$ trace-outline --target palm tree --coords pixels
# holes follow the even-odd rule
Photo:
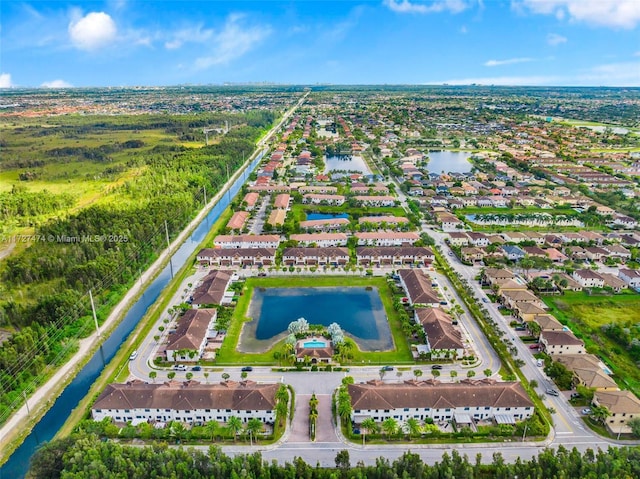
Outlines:
[[[237,435],[242,429],[242,421],[236,416],[230,416],[227,422],[227,427],[230,432],[233,433],[234,438],[234,442],[236,441]]]
[[[318,417],[318,413],[317,409],[313,408],[311,408],[309,414],[310,439],[315,440],[316,428],[317,421]]]
[[[450,373],[450,375],[452,379],[456,378],[458,374],[457,371],[453,370],[451,370]]]
[[[251,418],[248,422],[246,428],[250,436],[250,442],[254,437],[256,440],[256,445],[258,441],[257,436],[261,431],[262,433],[263,425],[261,420],[257,418]]]
[[[434,378],[439,377],[441,375],[440,371],[436,369],[432,369],[431,372]]]
[[[415,418],[409,418],[403,425],[404,432],[408,434],[410,440],[415,436],[417,436],[420,432],[420,422]]]
[[[419,369],[414,369],[413,372],[414,375],[416,379],[417,379],[423,375],[423,371]]]
[[[316,396],[315,393],[313,393],[309,401],[309,405],[311,410],[316,409],[318,409],[317,408],[319,401]]]
[[[398,425],[397,420],[392,417],[388,417],[390,418],[385,419],[382,424],[382,429],[387,437],[388,438],[396,433],[398,429]]]
[[[149,377],[155,384],[155,380],[157,376],[157,372],[155,371],[150,371],[149,373]]]
[[[221,376],[224,381],[227,382],[229,380],[230,376],[228,373],[223,373]]]
[[[217,422],[215,421],[208,421],[205,425],[205,431],[209,434],[211,438],[211,442],[213,442],[215,435],[218,430],[219,426]]]
[[[342,397],[338,397],[338,414],[345,424],[349,419],[352,413],[352,409],[349,397],[347,393],[346,398]]]
[[[604,424],[605,420],[612,414],[606,406],[592,406],[590,415],[592,419],[603,424]]]
[[[204,372],[203,375],[205,379],[205,382],[208,382],[209,373],[208,372]]]
[[[167,375],[168,379],[171,380],[176,376],[176,373],[174,371],[170,371]]]
[[[490,377],[492,374],[492,370],[489,368],[488,368],[483,371],[486,377]]]
[[[288,403],[289,398],[289,394],[286,386],[282,385],[280,385],[276,393],[275,398],[277,402],[281,402]]]
[[[179,421],[172,421],[169,432],[171,437],[175,439],[176,443],[180,443],[186,434],[186,429],[183,423]]]
[[[378,426],[377,425],[374,419],[370,417],[366,417],[362,422],[360,426],[362,435],[363,437],[363,445],[365,445],[365,437],[366,433],[371,433],[376,431]]]
[[[467,377],[470,378],[474,377],[476,374],[477,373],[473,370],[469,370],[467,373]]]

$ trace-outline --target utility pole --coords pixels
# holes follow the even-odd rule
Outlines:
[[[203,186],[204,202],[205,206],[207,203],[207,199],[206,186]]]
[[[169,238],[168,225],[166,219],[164,222],[165,228],[166,240],[167,244],[167,248],[170,248],[170,242]]]
[[[27,399],[26,391],[23,390],[23,395],[25,404],[27,408],[27,412],[30,417],[30,410]]]
[[[92,313],[96,330],[97,336],[101,335],[97,319],[96,311],[94,302],[91,289],[90,291],[89,289],[90,303],[91,301]]]
[[[172,262],[172,258],[170,248],[170,243],[167,220],[164,221],[165,226],[165,230],[167,245],[167,247],[169,255],[169,262],[171,278],[175,277],[174,276]]]

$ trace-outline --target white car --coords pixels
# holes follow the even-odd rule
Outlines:
[[[135,360],[137,358],[138,354],[137,350],[135,350],[130,354],[129,359],[130,361]]]

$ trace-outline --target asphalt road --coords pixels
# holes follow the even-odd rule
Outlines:
[[[338,431],[325,437],[337,440],[309,442],[301,439],[299,435],[287,433],[279,444],[267,446],[224,446],[225,453],[233,454],[261,451],[264,459],[284,463],[298,456],[313,465],[334,466],[336,453],[344,448],[349,451],[352,465],[359,461],[372,465],[379,456],[392,460],[400,456],[408,449],[420,454],[424,461],[431,463],[440,460],[443,452],[457,449],[473,458],[480,452],[485,462],[491,461],[493,453],[498,449],[506,460],[511,462],[518,458],[528,459],[538,454],[545,447],[562,445],[566,447],[575,447],[579,450],[605,448],[618,443],[601,438],[586,427],[565,396],[561,394],[557,397],[544,397],[545,404],[556,409],[553,415],[554,427],[546,440],[539,443],[505,442],[498,446],[494,443],[442,445],[415,445],[363,446],[346,442]],[[298,395],[305,397],[313,393],[327,397],[337,388],[346,374],[352,375],[357,382],[380,378],[380,364],[351,367],[349,373],[341,372],[291,372],[283,373],[273,372],[270,367],[255,367],[248,375],[249,379],[261,382],[280,382],[291,384]],[[483,370],[489,368],[496,375],[500,365],[499,358],[475,321],[471,317],[445,276],[429,271],[437,280],[449,304],[453,298],[465,311],[459,323],[466,334],[466,339],[477,353],[479,363],[472,368],[476,370],[476,377],[483,377]],[[516,334],[508,324],[509,320],[499,312],[493,303],[484,304],[517,353],[517,357],[525,361],[522,371],[528,379],[534,379],[539,383],[538,391],[543,392],[549,387],[555,387],[541,369],[536,366],[530,349],[517,338]],[[446,259],[455,271],[468,280],[478,300],[487,297],[475,278],[480,269],[463,265],[453,256],[448,255],[449,250],[444,241],[446,235],[435,230],[424,228],[444,250]],[[153,337],[162,323],[164,316],[140,345],[138,358],[130,363],[130,375],[149,381],[149,373],[152,369],[148,361],[157,345]],[[222,380],[221,374],[228,373],[232,380],[241,380],[240,367],[226,367],[192,372],[193,378],[205,382],[217,382]],[[466,377],[466,370],[457,365],[445,365],[441,373],[440,380],[451,380],[449,370],[457,370],[459,379]],[[403,371],[401,376],[395,371],[386,373],[384,380],[389,382],[400,381],[413,377],[412,371]],[[184,285],[178,291],[171,305],[181,302],[191,291],[184,291],[188,286]],[[165,380],[170,369],[159,370],[154,368],[157,372],[157,381]],[[406,198],[397,184],[396,192],[406,210]],[[423,370],[423,377],[428,375],[430,369],[429,365],[411,367]],[[187,371],[176,371],[176,380],[185,380]],[[195,284],[194,279],[184,281]],[[203,377],[206,370],[208,378]]]

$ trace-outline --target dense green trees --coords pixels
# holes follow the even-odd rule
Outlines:
[[[336,456],[336,469],[311,466],[298,457],[283,465],[263,460],[259,453],[229,457],[223,454],[219,447],[210,447],[207,452],[178,448],[170,448],[165,444],[142,448],[127,446],[109,441],[103,442],[95,435],[80,435],[54,441],[41,448],[33,457],[29,477],[35,479],[70,477],[77,479],[99,477],[103,479],[133,477],[140,479],[156,477],[221,478],[246,478],[297,479],[302,477],[318,479],[341,477],[374,479],[393,478],[432,479],[450,477],[472,479],[496,479],[517,477],[523,479],[553,478],[610,479],[640,477],[640,448],[611,448],[606,451],[588,451],[584,454],[560,446],[557,450],[547,449],[531,460],[518,460],[512,464],[506,463],[500,453],[494,453],[490,463],[484,464],[480,453],[471,461],[454,450],[450,454],[445,451],[440,461],[432,465],[424,463],[418,454],[407,452],[394,461],[379,457],[374,465],[352,464],[348,453],[340,450]]]
[[[124,291],[166,245],[165,220],[170,237],[175,237],[203,205],[203,187],[207,189],[209,199],[253,151],[255,138],[270,125],[275,114],[261,111],[238,115],[237,123],[252,124],[232,129],[217,144],[197,149],[190,149],[177,145],[159,145],[143,153],[137,151],[138,143],[116,145],[119,149],[130,148],[132,152],[128,167],[138,167],[142,173],[120,184],[109,194],[113,201],[97,203],[72,214],[54,219],[35,228],[37,239],[29,247],[7,258],[0,270],[0,283],[11,286],[10,294],[0,298],[0,326],[7,326],[17,331],[0,346],[0,423],[4,422],[13,408],[21,404],[22,391],[31,392],[50,372],[50,368],[62,363],[77,348],[77,341],[94,330],[87,291],[92,290],[98,309],[98,318],[101,323]],[[27,216],[54,211],[67,205],[70,195],[36,195],[14,188],[14,192],[0,195],[0,218]],[[184,120],[174,120],[166,117],[167,127],[192,128],[202,125],[186,126]],[[123,127],[115,121],[94,127],[115,129]],[[55,154],[78,154],[72,148]],[[144,129],[144,116],[139,127]],[[86,129],[86,125],[72,128]]]

